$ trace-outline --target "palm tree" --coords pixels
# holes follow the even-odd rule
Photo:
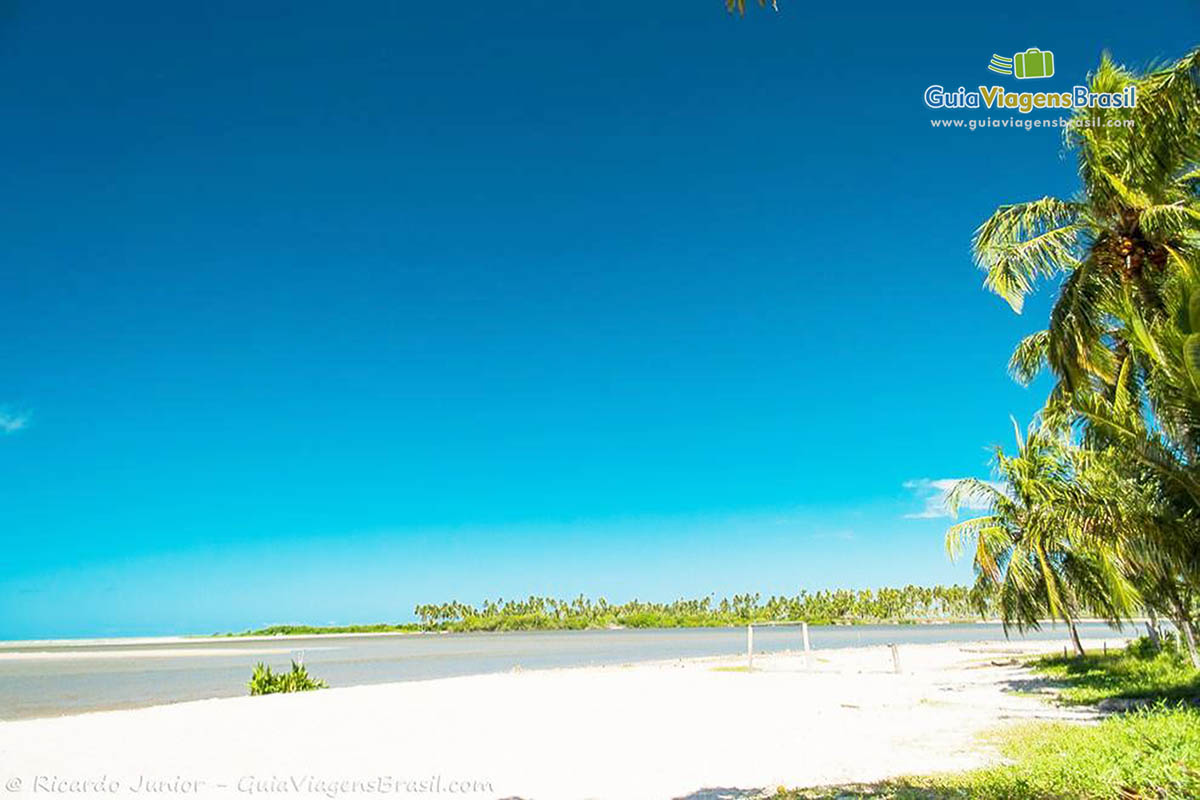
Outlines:
[[[1105,459],[1110,478],[1103,491],[1111,500],[1110,524],[1119,525],[1132,544],[1137,566],[1136,572],[1151,611],[1160,610],[1174,621],[1184,639],[1194,666],[1200,668],[1195,618],[1192,610],[1200,583],[1200,277],[1191,271],[1178,273],[1164,283],[1162,313],[1148,319],[1132,302],[1123,311],[1133,333],[1129,340],[1129,364],[1141,364],[1141,386],[1121,391],[1112,397],[1090,396],[1075,400],[1080,413],[1107,445],[1097,456]],[[1127,400],[1134,392],[1145,398],[1145,409]],[[1129,367],[1123,369],[1117,385],[1133,381]]]
[[[954,524],[947,532],[946,545],[951,557],[956,559],[973,539],[973,561],[980,589],[994,592],[1005,628],[1036,628],[1046,616],[1065,622],[1076,654],[1084,654],[1075,623],[1084,612],[1097,613],[1115,622],[1122,619],[1137,596],[1123,572],[1119,545],[1089,530],[1087,498],[1079,480],[1080,467],[1072,448],[1061,435],[1040,424],[1032,425],[1023,437],[1014,420],[1018,448],[1012,457],[997,446],[994,456],[995,472],[1000,485],[971,478],[957,482],[948,496],[948,504],[955,515],[963,505],[986,508],[986,514]]]
[[[1048,503],[1047,516],[1096,541],[1104,540],[1119,551],[1125,582],[1136,584],[1150,610],[1160,610],[1176,622],[1198,668],[1192,610],[1200,576],[1200,351],[1200,49],[1139,78],[1105,56],[1089,80],[1092,91],[1113,92],[1134,84],[1139,99],[1134,109],[1087,109],[1078,116],[1102,123],[1069,129],[1066,141],[1077,151],[1081,191],[1069,201],[1050,197],[1000,208],[977,230],[973,245],[977,262],[987,273],[984,284],[1020,312],[1026,296],[1042,278],[1062,279],[1047,328],[1024,339],[1013,353],[1009,370],[1025,384],[1047,367],[1057,380],[1042,417],[1062,431],[1077,426],[1082,447],[1071,459],[1089,462],[1085,474],[1074,470],[1075,485]],[[1014,493],[1008,506],[999,502],[1009,525],[1022,513],[1037,516]],[[1055,592],[1054,581],[1041,569],[1046,596]],[[1133,123],[1127,127],[1106,124],[1123,120]],[[981,486],[963,488],[982,496]]]
[[[1114,315],[1131,292],[1148,314],[1160,306],[1160,286],[1165,276],[1196,262],[1200,217],[1195,206],[1200,170],[1200,48],[1172,64],[1139,78],[1105,55],[1088,81],[1093,92],[1119,92],[1132,85],[1138,90],[1136,108],[1084,109],[1076,114],[1076,126],[1068,129],[1066,142],[1077,151],[1082,190],[1071,200],[1051,197],[1000,207],[975,233],[973,248],[978,265],[986,272],[985,287],[1001,296],[1019,313],[1027,296],[1043,278],[1064,278],[1047,327],[1020,342],[1009,365],[1015,377],[1027,383],[1047,365],[1060,381],[1058,396],[1092,387],[1093,383],[1112,389],[1124,358],[1127,332]]]

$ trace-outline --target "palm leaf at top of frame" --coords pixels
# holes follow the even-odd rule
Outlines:
[[[745,0],[726,0],[727,10],[731,13],[735,11],[741,15],[745,15]],[[771,0],[771,6],[774,11],[778,12],[778,4],[777,0]],[[759,0],[759,6],[766,7],[766,0]]]

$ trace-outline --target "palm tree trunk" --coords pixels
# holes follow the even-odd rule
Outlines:
[[[1184,616],[1178,620],[1178,626],[1187,648],[1190,660],[1194,669],[1200,670],[1200,654],[1197,650],[1196,635],[1192,621],[1188,617]]]
[[[1067,617],[1066,620],[1076,657],[1082,658],[1085,653],[1079,637],[1076,625],[1074,621],[1071,617]]]
[[[1147,608],[1148,615],[1147,628],[1147,632],[1152,645],[1156,651],[1161,649],[1162,640],[1156,613],[1153,608]]]
[[[1193,622],[1185,604],[1180,597],[1177,589],[1173,585],[1170,590],[1170,595],[1176,618],[1175,623],[1185,644],[1193,668],[1200,670],[1200,655],[1197,651],[1196,638]]]

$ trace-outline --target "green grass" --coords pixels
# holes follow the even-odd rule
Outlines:
[[[1071,705],[1094,704],[1109,698],[1160,699],[1177,703],[1183,701],[1200,702],[1200,673],[1192,669],[1186,658],[1177,648],[1166,646],[1157,652],[1142,639],[1126,650],[1105,654],[1089,653],[1081,658],[1046,657],[1033,663],[1035,672],[1051,679],[1062,687],[1060,698],[1063,703]]]
[[[1109,718],[1094,727],[1068,723],[1039,723],[1023,725],[995,736],[1002,754],[1014,763],[956,774],[902,779],[874,784],[782,791],[776,796],[783,800],[848,800],[855,797],[876,800],[1102,800],[1193,800],[1200,796],[1200,711],[1188,708],[1159,708]]]

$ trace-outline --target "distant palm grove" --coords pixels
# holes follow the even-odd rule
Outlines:
[[[479,607],[458,602],[417,605],[414,610],[419,623],[385,623],[323,627],[303,625],[275,625],[239,634],[256,636],[419,631],[488,631],[611,628],[718,627],[763,622],[806,621],[815,624],[903,623],[965,621],[983,618],[995,619],[996,607],[985,586],[951,586],[909,587],[854,590],[801,591],[795,596],[771,596],[764,601],[760,594],[741,594],[728,598],[682,599],[667,603],[632,601],[615,605],[602,598],[593,600],[580,596],[570,600],[532,596],[522,600],[487,600]]]
[[[991,612],[991,602],[983,590],[959,586],[911,587],[801,592],[794,596],[772,596],[763,601],[760,594],[741,594],[728,598],[683,599],[668,603],[651,603],[636,601],[612,605],[603,598],[593,601],[582,596],[570,601],[544,597],[530,597],[524,600],[485,601],[481,608],[456,602],[416,606],[415,611],[425,629],[459,630],[576,629],[616,626],[634,628],[723,626],[772,621],[804,621],[824,623],[947,621],[977,618]]]
[[[1017,425],[1015,450],[995,449],[995,481],[964,480],[949,495],[950,508],[982,509],[985,513],[952,526],[946,538],[950,553],[970,552],[980,592],[993,595],[1004,622],[1022,629],[1050,616],[1067,622],[1077,654],[1083,651],[1073,624],[1081,616],[1099,616],[1114,623],[1147,614],[1154,639],[1159,619],[1169,618],[1198,669],[1196,620],[1200,573],[1200,49],[1177,61],[1138,75],[1105,56],[1088,79],[1093,92],[1111,92],[1137,85],[1136,108],[1084,109],[1066,131],[1066,146],[1076,154],[1080,184],[1074,197],[1048,197],[1001,207],[975,232],[974,253],[986,276],[984,285],[1018,311],[1040,281],[1049,281],[1056,294],[1048,319],[1015,347],[1008,369],[1024,385],[1046,375],[1051,386],[1043,409],[1029,425]],[[1131,119],[1131,127],[1110,124]]]

